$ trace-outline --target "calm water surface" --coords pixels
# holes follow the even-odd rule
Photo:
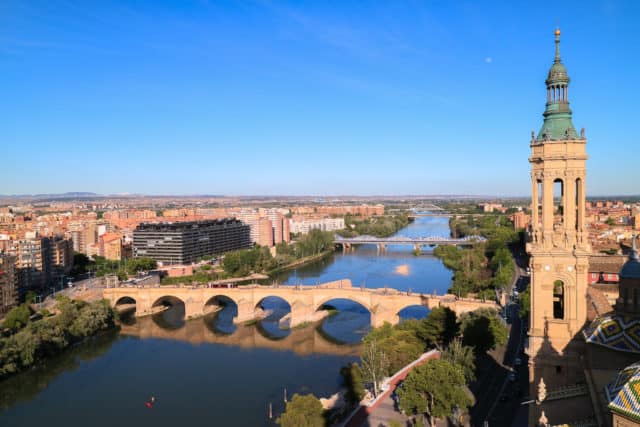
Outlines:
[[[290,307],[274,297],[265,301],[264,308],[273,313],[253,326],[234,325],[232,321],[236,308],[231,304],[215,315],[187,322],[182,319],[181,306],[152,317],[127,320],[119,333],[106,334],[78,346],[40,367],[0,383],[0,426],[34,426],[38,425],[95,426],[133,425],[154,427],[184,425],[239,426],[273,426],[267,417],[269,401],[276,415],[283,410],[283,393],[312,392],[318,396],[328,396],[338,391],[340,384],[339,368],[356,359],[361,338],[369,329],[369,313],[365,308],[348,301],[334,300],[329,303],[340,311],[320,324],[301,329],[281,330],[278,321]],[[375,247],[364,246],[346,254],[337,254],[326,260],[291,271],[279,278],[282,282],[310,284],[349,277],[354,284],[370,287],[388,287],[419,292],[446,292],[452,274],[436,259],[427,255],[413,256],[411,247],[390,247],[384,255],[377,255]],[[449,232],[447,218],[421,218],[398,234],[413,236],[447,236]],[[405,312],[403,317],[420,316],[427,313],[416,309]],[[143,404],[153,395],[158,400],[151,410]]]

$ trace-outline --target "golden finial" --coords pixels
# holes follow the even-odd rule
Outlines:
[[[555,32],[555,36],[560,36],[561,33],[559,28],[556,28]]]

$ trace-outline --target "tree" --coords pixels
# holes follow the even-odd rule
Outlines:
[[[461,317],[461,326],[463,337],[462,344],[473,347],[476,354],[482,354],[496,347],[496,345],[501,345],[505,343],[508,335],[506,326],[495,310],[489,309],[479,309]]]
[[[365,394],[362,378],[362,374],[359,367],[356,363],[352,363],[347,366],[343,367],[340,372],[344,379],[344,384],[346,388],[345,398],[348,403],[354,405],[358,404],[361,401]]]
[[[530,288],[527,288],[526,290],[520,293],[519,298],[519,302],[520,306],[519,315],[522,318],[528,318],[530,311]]]
[[[25,302],[28,304],[32,304],[35,303],[37,296],[37,294],[33,291],[28,291],[26,294],[25,298]]]
[[[3,327],[15,331],[22,328],[28,324],[31,313],[28,304],[25,303],[11,309],[6,316],[3,323]]]
[[[607,225],[612,226],[616,225],[616,220],[614,218],[610,217],[609,216],[605,222]]]
[[[464,346],[459,338],[457,338],[452,341],[444,352],[442,352],[442,359],[448,361],[452,364],[461,368],[467,382],[475,380],[475,359],[472,347]]]
[[[287,402],[285,411],[276,421],[281,427],[324,427],[325,423],[323,415],[324,410],[319,400],[312,394],[302,395],[294,394],[291,401]]]
[[[456,319],[456,314],[450,309],[446,307],[435,307],[429,314],[426,319],[422,320],[417,333],[418,336],[429,345],[435,345],[439,348],[444,348],[458,333],[458,325]]]
[[[397,392],[400,408],[408,414],[422,415],[427,414],[430,419],[431,427],[435,426],[435,419],[450,416],[456,408],[466,409],[472,403],[465,390],[465,379],[462,370],[458,367],[445,360],[431,360],[426,363],[413,369],[408,375]]]
[[[389,362],[387,355],[378,344],[377,340],[373,339],[364,343],[360,364],[363,380],[368,383],[372,384],[373,388],[374,396],[378,396],[378,387],[388,371]]]

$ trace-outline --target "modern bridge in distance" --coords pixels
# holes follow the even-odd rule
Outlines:
[[[367,244],[376,245],[380,251],[384,251],[387,245],[413,245],[415,250],[420,250],[423,245],[444,245],[471,246],[486,241],[486,238],[479,236],[467,236],[463,238],[453,238],[436,236],[424,237],[416,237],[394,236],[386,238],[381,238],[368,235],[349,238],[337,236],[334,240],[334,244],[342,246],[345,251],[355,245],[362,245]]]

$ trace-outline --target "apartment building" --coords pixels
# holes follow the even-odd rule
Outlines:
[[[137,226],[133,234],[134,257],[150,257],[164,264],[184,264],[193,262],[204,256],[220,254],[233,250],[248,248],[252,245],[250,237],[250,227],[235,218],[230,219],[164,223],[143,223]]]

